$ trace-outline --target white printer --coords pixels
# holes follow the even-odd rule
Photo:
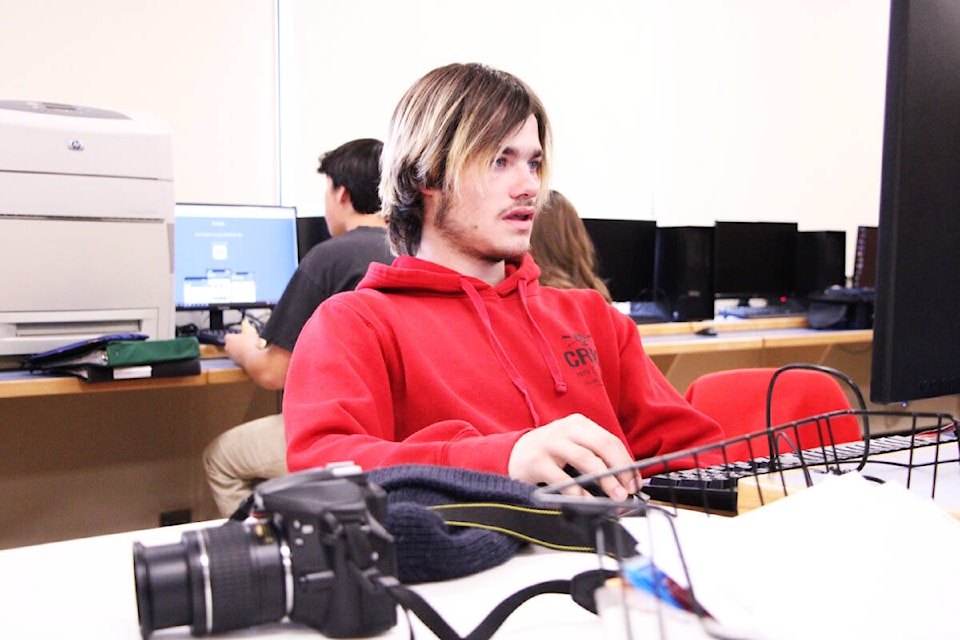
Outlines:
[[[171,128],[150,117],[73,105],[26,101],[0,100],[0,356],[36,353],[79,340],[112,333],[139,332],[160,340],[174,336],[173,255],[174,194]]]

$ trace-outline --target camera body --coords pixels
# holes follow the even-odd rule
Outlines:
[[[134,543],[134,565],[141,634],[146,639],[155,629],[190,624],[194,636],[246,627],[287,617],[317,629],[328,637],[361,637],[380,633],[396,625],[396,604],[386,587],[397,583],[393,539],[381,524],[386,515],[386,492],[367,480],[356,466],[333,465],[326,468],[298,472],[264,482],[255,489],[249,517],[243,521],[230,520],[225,525],[185,532],[179,544],[149,547]]]

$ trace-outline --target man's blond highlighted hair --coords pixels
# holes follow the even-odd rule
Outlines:
[[[395,109],[383,150],[380,192],[384,213],[389,223],[389,239],[396,254],[415,255],[419,248],[424,215],[421,188],[439,189],[445,193],[456,193],[468,165],[483,171],[496,158],[504,141],[532,115],[536,117],[543,156],[539,171],[541,182],[538,203],[546,196],[550,164],[551,138],[550,126],[544,107],[534,92],[514,75],[479,64],[449,64],[429,72],[408,89]]]

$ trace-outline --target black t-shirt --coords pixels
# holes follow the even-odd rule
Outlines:
[[[342,291],[353,290],[365,274],[371,262],[392,263],[393,258],[388,245],[386,229],[378,227],[358,227],[344,234],[317,244],[304,256],[261,333],[261,337],[271,344],[292,351],[301,330],[318,305],[327,298]]]

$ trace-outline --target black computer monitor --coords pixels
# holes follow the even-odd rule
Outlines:
[[[805,298],[812,294],[820,293],[831,287],[845,287],[847,281],[846,268],[846,232],[841,230],[810,230],[797,233],[797,263],[795,293],[798,297]]]
[[[298,259],[302,260],[312,247],[332,237],[330,233],[324,216],[311,216],[309,217],[298,217],[296,221],[297,229],[298,255]]]
[[[583,218],[583,223],[595,246],[600,276],[606,283],[615,302],[653,301],[653,278],[656,235],[656,221],[642,220]]]
[[[798,224],[788,222],[772,222],[716,221],[714,227],[713,256],[714,294],[717,299],[738,299],[742,305],[748,304],[750,299],[763,299],[772,304],[779,304],[793,296],[796,290],[796,259]]]
[[[657,302],[663,301],[672,319],[682,322],[711,319],[715,317],[715,300],[713,286],[713,227],[695,226],[672,227],[668,226],[658,226],[656,240],[654,283]]]
[[[871,387],[870,398],[877,403],[899,402],[960,393],[960,257],[960,3],[956,0],[893,0],[891,6],[883,145]]]
[[[175,237],[174,252],[175,304],[177,310],[209,311],[211,329],[223,329],[223,311],[228,309],[269,308],[276,304],[297,267],[296,207],[185,203],[178,203],[175,208]]]

